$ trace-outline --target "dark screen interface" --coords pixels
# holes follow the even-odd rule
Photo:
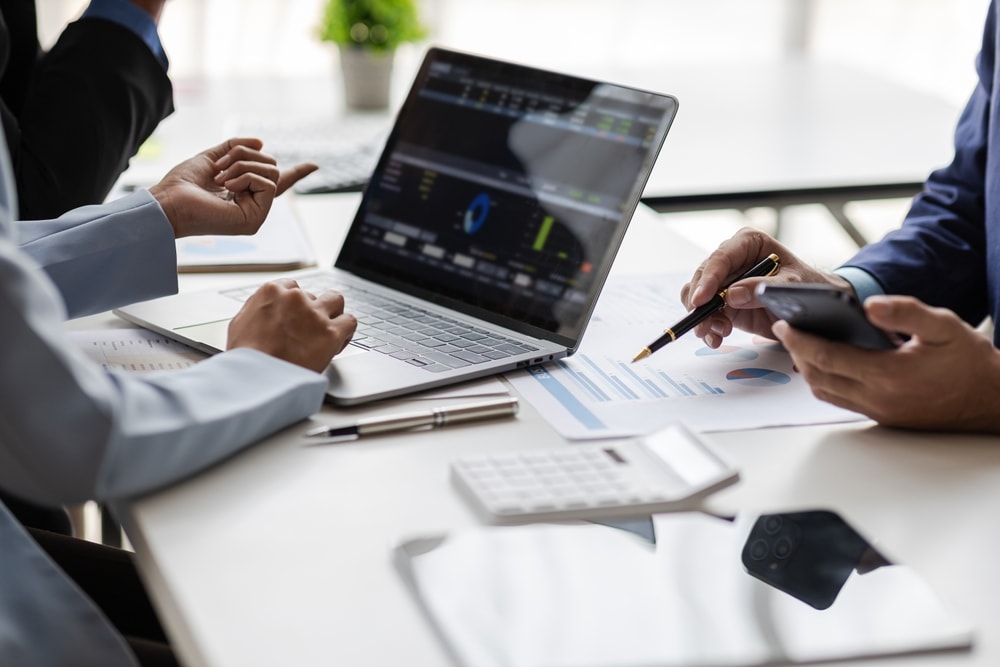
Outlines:
[[[377,275],[394,286],[438,302],[450,300],[503,315],[558,334],[576,335],[589,317],[589,295],[604,282],[608,259],[617,249],[645,178],[676,108],[674,98],[488,61],[446,53],[425,63],[390,139],[337,264],[366,277]]]

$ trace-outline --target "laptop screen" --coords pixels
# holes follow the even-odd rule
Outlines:
[[[673,97],[583,79],[435,48],[428,52],[369,184],[335,266],[360,276],[518,330],[575,345],[586,324],[678,105]]]

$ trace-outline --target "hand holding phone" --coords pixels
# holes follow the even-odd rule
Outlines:
[[[797,329],[835,341],[849,343],[866,349],[890,349],[898,346],[903,341],[898,336],[878,328],[867,319],[861,305],[851,292],[824,284],[790,284],[786,285],[760,285],[757,290],[757,297],[774,316],[784,320]]]

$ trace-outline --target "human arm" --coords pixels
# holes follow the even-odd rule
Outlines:
[[[799,259],[790,249],[765,233],[749,228],[742,228],[731,238],[723,242],[696,270],[690,281],[682,287],[681,300],[689,310],[702,305],[727,286],[725,307],[696,326],[693,332],[711,347],[718,348],[724,338],[732,333],[734,327],[764,336],[772,336],[771,327],[776,318],[756,299],[755,290],[759,284],[822,283],[851,290],[851,284],[839,275],[818,270]],[[741,274],[772,253],[779,257],[779,270],[774,276],[747,279],[731,284]]]
[[[3,99],[2,116],[7,142],[12,155],[24,219],[52,218],[76,206],[102,202],[141,144],[173,109],[171,85],[163,65],[144,40],[122,25],[100,18],[84,18],[69,25],[49,51],[43,54],[34,43],[38,55],[35,61],[12,60],[3,75]],[[1,26],[15,43],[35,34],[32,14],[24,25]]]
[[[995,75],[996,7],[991,3],[984,31],[982,47],[976,62],[978,83],[960,117],[954,136],[954,157],[949,165],[932,173],[927,180],[921,193],[915,197],[902,225],[880,241],[860,250],[846,265],[866,270],[878,280],[886,293],[909,294],[930,305],[948,307],[974,327],[988,314],[989,303],[997,298],[989,293],[988,267],[997,263],[996,239],[988,240],[987,203],[997,201],[1000,196],[1000,180],[995,166],[997,145],[989,143],[996,124],[993,84]]]
[[[272,432],[314,413],[320,407],[326,384],[324,376],[253,349],[238,349],[214,356],[186,370],[142,377],[106,372],[75,349],[64,334],[58,294],[40,271],[8,241],[0,239],[0,338],[5,342],[4,361],[0,366],[0,393],[6,403],[0,423],[0,487],[33,502],[52,504],[72,503],[91,498],[112,499],[143,493],[177,481],[219,461]]]
[[[194,235],[211,234],[243,235],[256,233],[266,217],[274,198],[282,194],[297,181],[318,168],[314,163],[301,163],[279,170],[273,158],[261,152],[262,142],[254,138],[232,138],[185,161],[173,168],[156,184],[148,189],[163,209],[177,238]]]
[[[947,309],[931,307],[909,296],[873,296],[864,303],[867,316],[876,326],[908,335],[909,339],[898,348],[886,351],[873,351],[833,342],[796,330],[785,322],[776,322],[772,331],[788,351],[816,397],[838,406],[865,414],[883,425],[914,429],[1000,433],[1000,352],[983,336]]]
[[[704,285],[708,297],[738,271],[738,266],[753,264],[754,258],[774,252],[782,258],[781,270],[775,277],[742,281],[727,291],[727,307],[694,330],[710,347],[718,347],[734,326],[781,341],[817,398],[863,414],[886,426],[927,430],[970,431],[1000,433],[1000,354],[988,340],[950,310],[927,305],[910,296],[871,295],[863,302],[867,316],[878,328],[902,334],[909,339],[895,350],[867,350],[802,332],[771,316],[754,297],[754,286],[763,282],[818,282],[851,289],[851,284],[841,276],[812,269],[800,261],[788,248],[759,232],[744,229],[719,247],[703,264],[682,293],[687,304],[698,285]]]
[[[348,343],[357,322],[343,311],[343,298],[333,293],[312,296],[288,282],[264,288],[247,302],[230,329],[230,350],[182,371],[145,377],[105,372],[77,351],[62,333],[64,303],[59,292],[75,285],[80,299],[97,289],[109,291],[89,301],[121,302],[163,271],[175,276],[175,266],[148,263],[132,275],[116,273],[123,266],[138,266],[133,247],[119,237],[137,232],[142,244],[173,246],[173,229],[150,193],[137,193],[120,206],[97,206],[74,212],[78,219],[51,234],[40,233],[30,245],[33,254],[23,252],[14,239],[15,225],[3,217],[11,210],[3,198],[11,183],[0,183],[0,339],[5,343],[4,361],[0,366],[0,394],[6,402],[0,417],[0,487],[34,502],[60,504],[95,498],[109,500],[144,493],[177,481],[217,462],[257,440],[318,410],[327,382],[318,372]],[[259,191],[243,193],[250,211],[260,211]],[[239,196],[218,200],[240,211]],[[244,173],[236,166],[233,180],[239,183]],[[20,226],[29,233],[36,233],[37,226]],[[52,274],[60,278],[61,286],[49,281]],[[252,181],[261,176],[251,168]],[[111,271],[112,279],[98,278]]]
[[[159,37],[158,24],[167,0],[91,0],[82,14],[81,19],[97,18],[115,23],[127,29],[141,39],[162,64],[165,71],[168,67],[168,60]]]
[[[106,204],[82,207],[50,221],[13,222],[15,242],[46,271],[62,293],[70,318],[104,311],[114,307],[177,292],[175,238],[195,234],[254,234],[265,219],[274,198],[315,168],[315,164],[300,164],[280,171],[272,158],[258,151],[261,145],[257,139],[232,139],[182,162],[147,192],[143,190]]]

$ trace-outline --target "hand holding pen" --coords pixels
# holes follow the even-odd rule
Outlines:
[[[633,363],[649,356],[664,346],[672,342],[695,327],[714,313],[724,308],[726,304],[725,300],[728,286],[716,294],[706,303],[693,309],[690,313],[670,328],[665,329],[662,335],[640,351],[633,359]],[[780,265],[780,258],[773,253],[734,280],[732,284],[748,278],[770,276],[776,273]]]

